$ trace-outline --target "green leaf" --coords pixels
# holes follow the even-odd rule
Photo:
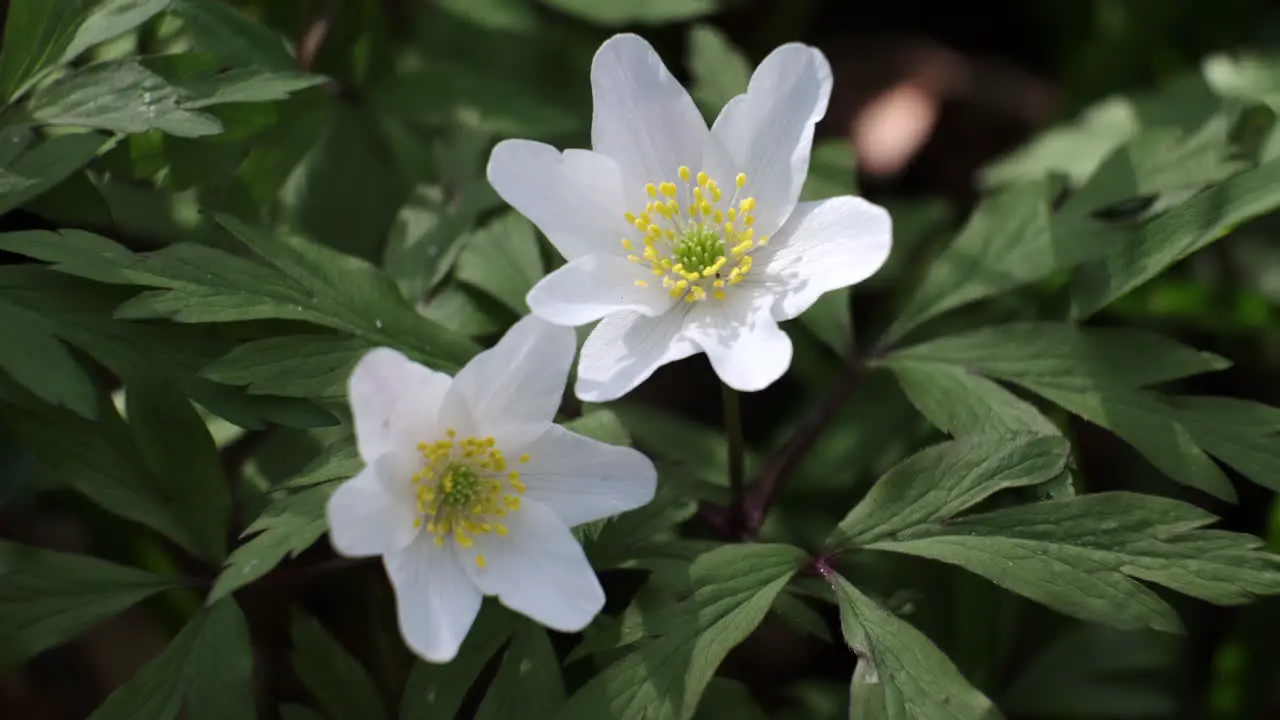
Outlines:
[[[182,137],[198,137],[217,134],[223,131],[221,123],[212,116],[183,108],[183,95],[158,75],[132,60],[90,65],[39,89],[30,100],[28,110],[32,117],[49,124],[103,129],[121,133],[141,133],[152,129]]]
[[[342,399],[347,395],[347,380],[354,365],[371,346],[362,339],[330,335],[311,334],[279,336],[242,344],[206,368],[201,374],[213,381],[233,385],[245,385],[250,393],[295,397],[326,399]]]
[[[184,25],[193,36],[195,45],[203,51],[214,54],[230,65],[244,67],[255,67],[267,70],[291,70],[296,64],[282,36],[262,23],[255,21],[238,8],[221,0],[173,0],[173,14],[182,19]]]
[[[490,685],[476,715],[476,720],[522,720],[526,718],[553,718],[564,701],[565,694],[559,661],[545,630],[531,621],[524,621],[507,649],[496,676]]]
[[[334,488],[330,485],[316,485],[297,492],[283,495],[271,502],[243,533],[242,537],[253,536],[230,554],[206,601],[212,603],[266,575],[287,557],[295,557],[315,543],[327,530],[325,506]]]
[[[866,545],[924,523],[943,521],[960,513],[1001,490],[1033,486],[1052,480],[1065,471],[1069,455],[1069,445],[1064,438],[1054,435],[1000,436],[971,436],[933,446],[913,455],[886,473],[837,526],[828,542],[833,548],[849,548]]]
[[[935,426],[952,436],[971,435],[1018,434],[1024,433],[1048,435],[1060,434],[1058,428],[1033,406],[991,380],[969,372],[961,366],[890,358],[885,363],[895,374],[901,387],[913,405]]]
[[[60,63],[66,49],[72,42],[80,25],[95,4],[95,0],[69,0],[52,4],[45,0],[12,0],[8,4],[5,20],[4,39],[0,56],[0,98],[11,102],[37,79],[43,71]]]
[[[713,118],[731,98],[746,91],[752,70],[750,63],[744,55],[723,32],[711,25],[700,23],[691,27],[687,37],[689,71],[692,76],[691,95]]]
[[[1230,398],[1208,397],[1180,397],[1172,400],[1176,419],[1199,446],[1256,483],[1274,490],[1280,490],[1280,445],[1277,441],[1280,430],[1280,409],[1258,403]]]
[[[721,0],[540,0],[547,6],[591,23],[608,27],[617,27],[634,23],[658,25],[683,21],[706,16],[716,12]]]
[[[976,373],[1020,383],[1031,382],[1074,390],[1096,390],[1114,388],[1136,388],[1228,368],[1231,362],[1213,354],[1192,349],[1160,335],[1133,328],[1085,328],[1066,323],[1040,322],[1022,322],[987,327],[930,341],[893,353],[894,359],[940,363],[961,367]]]
[[[1229,502],[1236,501],[1236,494],[1230,480],[1197,443],[1195,436],[1180,422],[1176,412],[1157,395],[1140,391],[1109,389],[1101,392],[1089,390],[1064,389],[1055,384],[1023,381],[1022,385],[1079,416],[1118,435],[1158,469],[1175,481],[1198,489]]]
[[[219,547],[214,547],[208,532],[209,523],[197,520],[193,528],[191,515],[202,511],[181,485],[182,478],[158,478],[136,445],[127,426],[110,405],[104,404],[96,420],[90,421],[70,413],[49,408],[35,409],[10,409],[6,414],[6,425],[35,456],[52,478],[65,483],[107,511],[145,525],[166,536],[196,556],[216,561],[220,558]],[[74,438],[75,452],[68,452],[68,438]]]
[[[62,63],[70,62],[87,49],[137,28],[153,17],[167,9],[172,0],[101,0],[79,27],[73,39],[64,51],[61,59]]]
[[[386,709],[376,685],[364,667],[313,618],[299,614],[293,623],[292,634],[293,649],[292,658],[295,670],[304,687],[314,696],[323,710],[332,718],[387,718]]]
[[[17,667],[33,656],[72,638],[157,592],[176,585],[176,580],[82,555],[68,554],[0,541],[0,669]]]
[[[161,289],[142,293],[117,308],[117,317],[134,319],[164,317],[181,322],[230,322],[266,318],[306,321],[362,337],[369,344],[396,347],[439,370],[455,371],[477,350],[471,342],[422,317],[407,305],[387,276],[363,260],[291,237],[277,238],[225,216],[219,220],[272,267],[203,245],[179,243],[155,252],[135,255],[107,239],[84,233],[20,233],[0,236],[0,248],[55,262],[54,270],[103,282],[149,286]]]
[[[403,297],[387,276],[371,264],[319,245],[306,243],[288,236],[277,238],[249,227],[229,216],[219,216],[219,222],[254,251],[312,294],[312,303],[323,309],[324,317],[336,317],[338,322],[328,321],[331,327],[339,325],[374,342],[416,352],[431,367],[444,371],[456,371],[477,350],[473,344],[424,319],[405,304]]]
[[[790,592],[783,592],[777,596],[772,611],[797,633],[811,636],[829,643],[833,640],[828,630],[827,625],[823,617],[808,604],[803,597]]]
[[[184,109],[193,110],[216,105],[281,101],[302,90],[326,82],[326,78],[319,75],[289,71],[285,72],[264,71],[254,68],[237,68],[208,77],[187,80],[180,85],[189,97],[182,102]]]
[[[1110,155],[1076,193],[1067,202],[1063,212],[1089,213],[1103,210],[1119,202],[1139,198],[1154,197],[1154,207],[1166,207],[1183,199],[1201,188],[1220,181],[1244,169],[1245,165],[1241,159],[1231,157],[1230,138],[1231,118],[1224,113],[1211,117],[1197,132],[1189,134],[1178,128],[1154,128],[1140,134]]]
[[[6,213],[27,203],[54,188],[90,162],[106,142],[106,137],[92,133],[79,133],[54,136],[24,148],[18,156],[5,165],[5,175],[6,181],[0,191],[0,213]]]
[[[464,640],[457,656],[451,663],[435,664],[416,661],[406,683],[400,709],[399,720],[434,720],[456,717],[469,690],[485,667],[524,621],[495,602],[489,600],[482,607],[479,615]]]
[[[1178,631],[1181,627],[1177,615],[1170,606],[1136,580],[1153,583],[1220,605],[1244,604],[1260,596],[1280,593],[1280,558],[1261,549],[1262,541],[1252,536],[1203,528],[1217,518],[1189,504],[1165,498],[1122,492],[1108,492],[1011,508],[906,530],[865,547],[931,558],[963,567],[1003,587],[1074,617],[1124,628]]]
[[[119,378],[166,378],[180,386],[185,394],[207,409],[244,428],[262,428],[266,420],[292,427],[309,428],[335,424],[335,418],[310,402],[283,398],[251,398],[241,391],[196,377],[198,370],[230,349],[229,339],[182,326],[121,322],[112,317],[112,309],[128,296],[128,291],[85,281],[30,264],[0,266],[0,301],[23,307],[47,320],[60,339],[88,354]],[[39,248],[50,251],[72,245],[68,238],[73,236],[39,232],[0,235],[0,247],[7,249],[14,236],[36,237]],[[103,261],[109,253],[85,255],[98,258],[98,274],[120,274]],[[15,242],[17,252],[27,253],[31,248]],[[85,267],[93,266],[86,258]]]
[[[222,471],[222,460],[205,423],[177,386],[153,378],[143,379],[134,377],[127,380],[126,407],[129,426],[140,453],[158,482],[157,486],[162,495],[173,499],[170,507],[176,521],[182,524],[193,539],[198,541],[202,557],[220,562],[226,555],[226,540],[231,512],[231,503],[228,481]]]
[[[779,593],[806,558],[804,552],[786,545],[727,545],[700,556],[689,569],[694,594],[677,607],[664,636],[646,642],[588,682],[569,700],[560,716],[561,720],[595,720],[603,716],[619,720],[688,720],[693,717],[703,690],[728,652],[746,638],[759,625]]]
[[[187,716],[195,720],[215,720],[232,717],[250,720],[254,718],[252,665],[253,651],[246,621],[238,606],[229,599],[203,610],[180,632],[163,652],[148,663],[130,680],[119,688],[95,711],[89,720],[173,720],[184,706]]]
[[[457,260],[455,275],[456,279],[483,291],[498,300],[519,315],[528,314],[525,298],[528,292],[545,274],[539,247],[533,225],[517,212],[508,212],[477,230],[467,235],[463,249]]]
[[[833,588],[840,610],[842,631],[846,642],[860,659],[849,690],[855,718],[898,718],[914,720],[996,720],[1002,716],[988,698],[970,684],[951,661],[922,633],[872,600],[839,575],[830,572],[826,578]]]
[[[384,76],[370,91],[378,113],[441,125],[463,123],[469,131],[486,137],[491,135],[546,139],[561,137],[578,130],[580,121],[571,108],[532,88],[518,76],[512,77],[452,59],[434,58],[422,62],[423,68]]]
[[[695,501],[660,483],[654,499],[644,506],[609,519],[596,528],[594,536],[586,538],[585,546],[594,568],[601,569],[624,566],[643,565],[645,559],[663,555],[675,527],[692,517],[697,509]]]
[[[1049,206],[1051,188],[1047,181],[1035,181],[1011,188],[985,199],[978,207],[952,243],[935,259],[910,300],[882,339],[881,344],[894,342],[922,323],[950,310],[1044,278],[1056,272],[1102,256],[1116,245],[1115,231],[1099,222],[1072,217],[1053,218]]]
[[[1280,208],[1280,157],[1258,165],[1202,192],[1162,214],[1127,232],[1124,242],[1103,261],[1083,267],[1076,276],[1072,292],[1076,317],[1087,317],[1150,280],[1175,263],[1231,232],[1242,223]]]
[[[90,379],[56,336],[47,320],[22,308],[0,302],[0,326],[5,329],[6,340],[0,344],[0,367],[15,381],[49,403],[64,407],[86,418],[94,418],[97,413],[97,392]]]

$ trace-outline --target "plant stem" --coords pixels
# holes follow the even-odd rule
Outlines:
[[[730,486],[732,495],[731,521],[736,528],[741,528],[743,516],[741,510],[743,506],[745,479],[745,446],[742,429],[739,393],[727,385],[722,383],[723,414],[727,441]]]

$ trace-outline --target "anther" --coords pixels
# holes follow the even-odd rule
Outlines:
[[[747,175],[744,173],[740,173],[736,175],[735,182],[736,186],[739,190],[745,186],[747,179]]]
[[[680,166],[678,169],[678,174],[681,180],[685,182],[689,182],[691,177],[691,173],[690,169],[686,166]]]

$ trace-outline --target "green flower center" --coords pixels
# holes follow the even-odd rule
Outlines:
[[[674,257],[684,269],[692,273],[700,273],[717,262],[726,252],[722,234],[719,229],[699,224],[686,229],[673,249]]]

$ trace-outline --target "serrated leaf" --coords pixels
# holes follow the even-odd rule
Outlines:
[[[1152,128],[1143,132],[1112,153],[1067,202],[1063,211],[1083,214],[1101,212],[1123,201],[1139,198],[1152,198],[1153,207],[1164,208],[1183,199],[1201,188],[1222,180],[1244,169],[1246,164],[1231,152],[1230,134],[1233,119],[1227,112],[1212,115],[1196,132],[1189,133],[1174,127]]]
[[[1072,291],[1075,315],[1083,319],[1152,279],[1170,266],[1231,232],[1242,223],[1280,208],[1280,158],[1270,160],[1207,189],[1164,213],[1126,232],[1124,243],[1102,261],[1083,267],[1076,276]]]
[[[594,536],[586,537],[584,544],[594,568],[601,569],[620,566],[643,565],[645,559],[662,553],[663,546],[669,541],[673,529],[693,516],[697,508],[695,501],[660,483],[655,497],[650,503],[607,520],[595,529]]]
[[[1100,222],[1074,216],[1054,217],[1050,211],[1050,184],[1046,181],[1034,181],[1005,190],[985,199],[977,208],[951,244],[935,259],[910,300],[882,339],[882,345],[896,341],[924,322],[953,309],[1047,277],[1054,273],[1100,257],[1118,245],[1118,231]]]
[[[90,421],[67,412],[53,409],[11,409],[6,416],[7,426],[35,456],[51,477],[67,484],[107,511],[143,524],[161,533],[196,556],[216,560],[218,548],[211,546],[206,523],[191,525],[189,515],[200,510],[180,486],[157,478],[134,442],[125,423],[109,404],[104,404],[96,420]],[[74,438],[76,452],[67,452],[68,438]]]
[[[891,358],[885,364],[893,371],[901,387],[913,405],[935,426],[952,436],[996,434],[1060,434],[1058,428],[1033,406],[991,380],[969,372],[962,367],[932,362],[921,362]]]
[[[295,671],[304,687],[315,697],[322,709],[332,718],[383,718],[388,716],[377,687],[365,668],[314,618],[299,614],[294,621],[292,629],[293,651],[291,655]]]
[[[711,25],[700,23],[691,27],[687,35],[688,63],[692,78],[691,95],[713,118],[731,98],[746,91],[753,70],[748,60],[723,32]]]
[[[61,62],[65,63],[74,59],[86,50],[100,43],[123,34],[140,26],[168,8],[171,0],[103,0],[98,2],[77,30],[71,42],[63,52]]]
[[[924,634],[882,607],[839,575],[832,573],[826,576],[835,594],[840,610],[842,632],[846,642],[860,659],[851,684],[850,697],[856,717],[899,718],[907,720],[997,720],[1002,717],[991,701],[969,683],[955,666]]]
[[[252,669],[253,652],[246,620],[237,605],[228,599],[202,611],[181,631],[161,654],[150,661],[129,681],[115,690],[103,705],[94,712],[89,720],[173,720],[183,708],[192,720],[214,720],[231,717],[254,720]]]
[[[537,239],[533,225],[518,213],[508,212],[468,235],[456,265],[455,279],[481,290],[498,300],[519,315],[528,314],[525,298],[528,292],[545,273]]]
[[[64,407],[86,418],[92,419],[97,413],[97,391],[88,376],[56,336],[47,320],[38,315],[0,301],[0,327],[4,327],[5,339],[0,345],[0,368],[16,382],[51,404]]]
[[[1044,322],[1021,322],[986,327],[925,342],[893,353],[893,359],[942,363],[964,368],[972,372],[1020,383],[1033,382],[1074,390],[1088,390],[1106,388],[1137,388],[1227,368],[1231,362],[1214,354],[1189,348],[1161,335],[1134,328],[1086,328],[1066,323]]]
[[[230,554],[206,601],[212,603],[266,575],[287,557],[295,557],[315,543],[326,531],[325,505],[333,490],[331,486],[314,486],[295,493],[283,495],[268,505],[243,533],[244,537],[253,536]]]
[[[1054,435],[997,436],[971,436],[935,445],[908,458],[885,474],[837,526],[827,544],[834,548],[849,548],[866,545],[924,523],[945,521],[1001,490],[1038,485],[1052,480],[1065,471],[1069,455],[1069,445],[1064,438]]]
[[[1274,490],[1280,489],[1280,409],[1258,403],[1230,398],[1206,397],[1179,397],[1171,402],[1176,419],[1199,446],[1256,483]]]
[[[668,634],[645,643],[592,679],[569,700],[560,716],[561,720],[598,720],[601,716],[621,720],[689,720],[694,714],[703,691],[729,650],[743,641],[763,619],[776,597],[805,559],[803,551],[785,545],[727,545],[700,556],[689,569],[694,594],[675,608]]]
[[[463,122],[471,131],[487,136],[493,135],[543,139],[562,137],[577,130],[580,122],[571,108],[553,99],[545,92],[534,91],[523,80],[452,59],[435,58],[422,61],[423,68],[382,77],[370,93],[379,113],[439,125]]]
[[[523,621],[517,616],[490,600],[484,604],[473,626],[464,639],[457,656],[449,664],[433,664],[417,660],[406,682],[399,713],[400,720],[434,720],[456,716],[469,690],[490,660],[510,638]]]
[[[356,258],[291,237],[277,238],[226,216],[219,220],[271,266],[207,246],[179,243],[152,253],[134,254],[106,239],[88,234],[23,233],[0,236],[0,248],[55,262],[54,270],[103,282],[140,285],[161,288],[132,298],[117,309],[117,316],[131,318],[167,317],[182,322],[225,322],[270,318],[305,321],[359,336],[372,345],[396,346],[435,368],[453,372],[477,350],[471,342],[418,315],[404,301],[388,278],[373,266]]]
[[[688,20],[712,14],[717,10],[720,4],[719,0],[540,0],[543,4],[591,23],[608,27],[617,27],[634,23],[658,25]]]
[[[293,94],[325,82],[326,78],[319,75],[289,71],[264,71],[254,68],[236,68],[211,76],[192,79],[182,82],[182,88],[189,96],[182,101],[183,108],[193,110],[216,105],[267,102],[284,100]]]
[[[1236,501],[1236,493],[1230,480],[1197,443],[1195,437],[1178,420],[1177,414],[1158,395],[1141,391],[1117,389],[1101,391],[1065,389],[1053,384],[1023,381],[1022,385],[1079,416],[1116,434],[1171,479],[1229,502]]]
[[[0,98],[11,102],[35,81],[45,69],[58,65],[67,47],[72,43],[78,29],[95,4],[95,0],[69,0],[52,4],[45,0],[12,0],[8,4],[5,19],[4,40],[0,54]]]
[[[136,377],[127,381],[126,408],[129,426],[138,449],[157,481],[160,492],[174,501],[170,506],[177,519],[200,544],[202,557],[220,562],[226,555],[226,540],[231,511],[229,484],[222,470],[222,460],[205,423],[177,386],[152,378],[144,380]]]
[[[221,0],[173,0],[173,14],[183,20],[184,25],[191,34],[197,47],[206,52],[213,53],[230,65],[245,67],[257,67],[269,70],[290,70],[296,64],[282,36],[262,23],[255,21],[238,8]]]
[[[200,369],[231,348],[226,338],[183,326],[120,322],[112,317],[111,310],[128,296],[128,291],[88,282],[29,264],[0,267],[0,300],[17,305],[44,318],[60,339],[93,357],[119,378],[167,378],[182,388],[183,393],[207,409],[243,428],[261,428],[266,420],[289,426],[309,428],[334,424],[337,419],[309,402],[284,398],[249,398],[243,391],[196,377]],[[42,249],[73,245],[72,234],[34,233]],[[88,274],[120,275],[121,269],[106,271],[108,255],[88,253],[83,257],[83,268],[93,267],[90,258],[98,258],[99,271]],[[6,249],[10,239],[27,233],[0,235],[0,248]],[[31,248],[17,247],[16,251],[26,253]]]
[[[297,397],[333,399],[346,397],[349,373],[358,360],[370,347],[369,343],[359,338],[314,334],[282,336],[253,341],[239,346],[203,370],[201,374],[213,381],[233,385],[246,385],[250,393]]]
[[[1122,628],[1146,628],[1176,632],[1182,627],[1174,610],[1137,580],[1162,585],[1178,592],[1221,605],[1243,604],[1260,596],[1280,593],[1280,558],[1261,549],[1262,541],[1248,535],[1204,528],[1217,518],[1185,502],[1125,492],[1108,492],[1011,508],[906,530],[866,547],[930,558],[960,566],[985,577],[999,585],[1069,615]]]
[[[90,65],[37,90],[29,102],[28,111],[34,118],[50,124],[101,129],[122,133],[141,133],[153,129],[181,137],[199,137],[221,133],[223,129],[221,123],[212,116],[186,109],[183,105],[184,96],[161,77],[132,59]]]
[[[559,660],[545,630],[534,622],[524,621],[506,651],[496,676],[490,685],[475,716],[477,720],[522,720],[526,718],[553,718],[566,698]]]
[[[14,668],[39,653],[74,637],[151,595],[178,584],[178,580],[82,555],[64,553],[0,541],[0,668]]]

